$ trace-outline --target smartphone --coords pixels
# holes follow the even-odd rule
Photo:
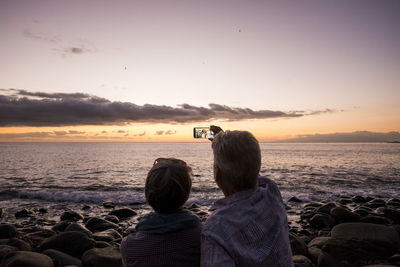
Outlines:
[[[210,129],[209,127],[195,127],[193,130],[193,134],[194,138],[199,138],[212,139],[214,138],[214,134]]]

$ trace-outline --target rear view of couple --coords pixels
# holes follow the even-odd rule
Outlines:
[[[261,154],[258,142],[252,134],[246,131],[229,131],[223,132],[220,127],[212,126],[212,130],[216,133],[212,146],[214,157],[214,174],[215,182],[225,195],[223,199],[218,200],[212,207],[213,211],[203,226],[197,216],[182,208],[189,196],[191,188],[191,168],[183,161],[174,158],[156,160],[147,177],[145,188],[146,200],[155,211],[143,217],[136,227],[136,232],[131,234],[124,238],[121,244],[121,250],[124,266],[238,266],[274,266],[289,267],[293,266],[291,249],[289,239],[286,213],[279,189],[273,181],[265,177],[259,177],[259,172],[261,165]]]

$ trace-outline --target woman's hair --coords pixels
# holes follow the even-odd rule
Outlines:
[[[219,168],[222,175],[222,179],[232,185],[232,186],[236,191],[240,191],[255,188],[257,184],[261,163],[261,153],[258,141],[256,139],[250,132],[244,131],[228,131],[224,132],[221,132],[216,135],[213,141],[212,145],[214,156],[214,165]]]
[[[181,208],[188,198],[191,190],[192,182],[191,175],[192,177],[192,170],[184,161],[173,158],[160,158],[155,160],[154,164],[147,176],[145,187],[145,194],[147,202],[156,212],[167,213],[173,212]]]

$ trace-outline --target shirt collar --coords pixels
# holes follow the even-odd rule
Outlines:
[[[216,201],[210,209],[211,211],[216,210],[225,206],[230,205],[234,203],[242,200],[247,198],[251,196],[255,191],[260,190],[259,188],[254,188],[256,189],[251,189],[237,192],[233,194],[221,199]]]

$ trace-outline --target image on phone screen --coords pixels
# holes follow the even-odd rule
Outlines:
[[[214,134],[210,129],[209,127],[195,127],[193,131],[194,138],[199,138],[212,139],[214,138]]]

